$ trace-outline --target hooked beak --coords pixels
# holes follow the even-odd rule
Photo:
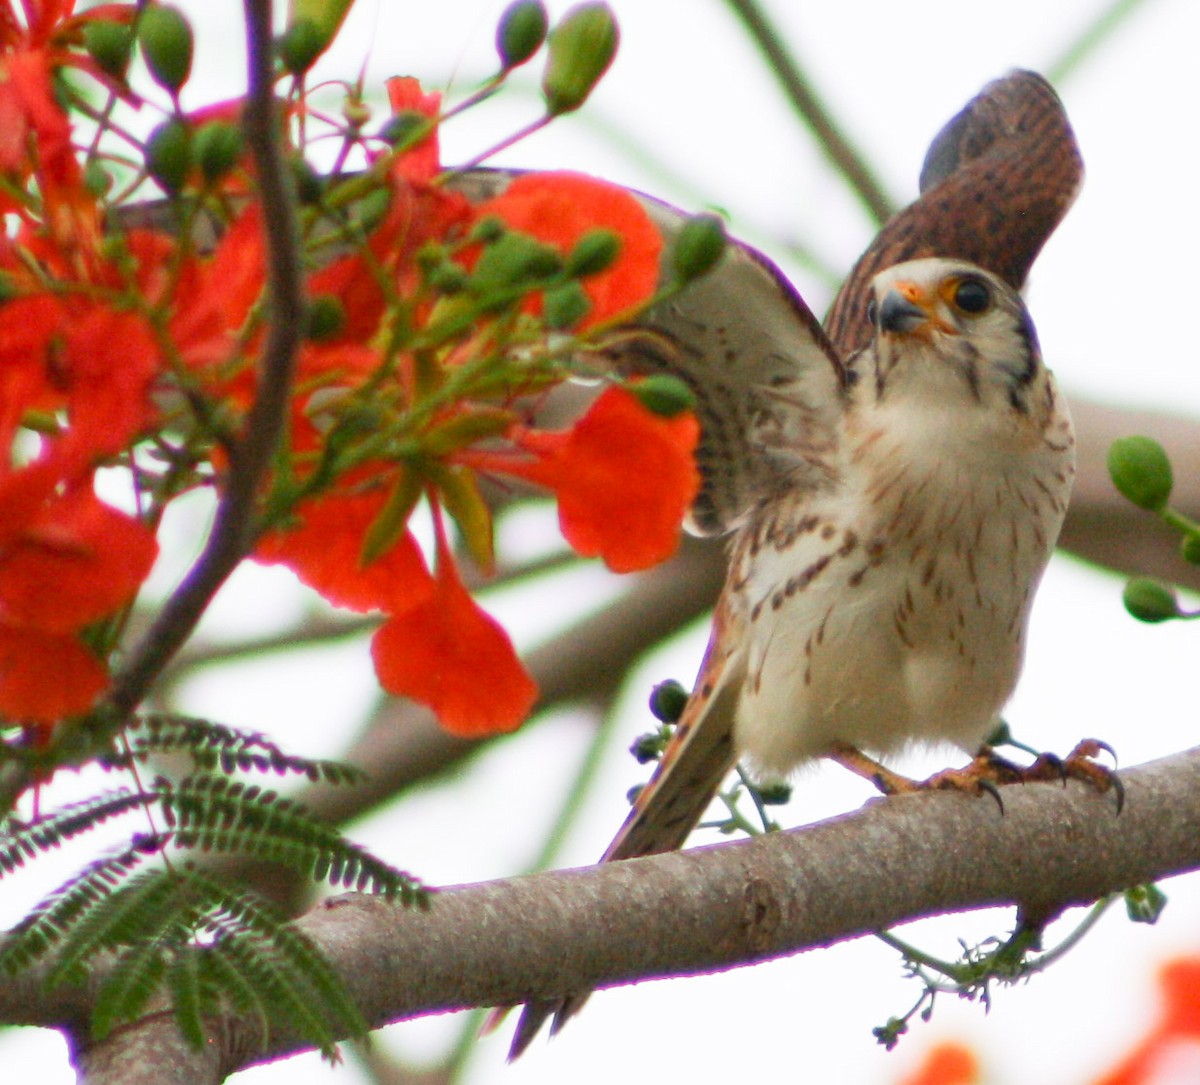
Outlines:
[[[935,314],[935,299],[915,284],[908,282],[896,282],[882,300],[879,309],[879,328],[885,333],[906,335],[915,333],[927,336],[935,329],[945,332],[955,332],[954,328]]]

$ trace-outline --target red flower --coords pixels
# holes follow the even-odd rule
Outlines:
[[[454,735],[471,738],[515,730],[525,719],[537,699],[537,686],[519,661],[506,631],[474,602],[463,585],[445,539],[439,511],[435,510],[438,557],[434,590],[427,600],[394,615],[377,631],[372,643],[372,654],[380,684],[392,695],[408,697],[428,705],[437,715],[442,726]]]
[[[268,534],[260,541],[254,556],[258,562],[287,564],[299,578],[332,604],[358,611],[404,609],[430,598],[435,587],[418,545],[407,530],[391,547],[368,564],[363,564],[364,540],[383,508],[385,496],[380,492],[349,496],[327,495],[307,502],[298,510],[299,526]]]
[[[426,184],[441,172],[438,130],[435,122],[428,134],[401,154],[397,163],[397,172],[407,181],[417,184]],[[385,82],[391,108],[394,114],[415,113],[435,121],[440,113],[441,95],[436,92],[424,92],[418,80],[412,77],[394,77]]]
[[[89,485],[77,485],[59,493],[56,465],[47,459],[0,479],[0,712],[9,719],[44,724],[87,710],[108,682],[103,664],[76,638],[77,631],[129,603],[148,574],[158,553],[154,535],[138,522],[97,500]]]
[[[11,0],[0,0],[0,170],[23,178],[30,173],[35,162],[43,183],[76,185],[81,173],[70,144],[70,125],[54,94],[52,77],[57,68],[69,65],[85,71],[114,91],[123,92],[87,54],[71,49],[84,23],[97,19],[132,19],[134,12],[130,5],[106,4],[74,17],[75,0],[21,0],[23,20],[18,18]]]
[[[1200,1037],[1200,957],[1183,957],[1166,963],[1159,973],[1159,983],[1164,1002],[1162,1019],[1118,1066],[1101,1077],[1094,1085],[1148,1085],[1159,1080],[1159,1069],[1175,1045],[1194,1048]]]
[[[590,231],[603,227],[614,231],[621,238],[621,250],[615,262],[605,270],[582,280],[593,309],[579,327],[585,328],[647,301],[657,288],[662,240],[645,210],[626,189],[582,174],[567,172],[532,173],[515,179],[502,194],[476,207],[478,217],[498,216],[511,228],[527,233],[567,254]]]
[[[458,454],[457,459],[478,469],[511,474],[552,489],[558,498],[560,527],[569,544],[584,557],[600,556],[616,573],[644,569],[669,557],[677,549],[680,524],[700,485],[693,455],[700,428],[691,413],[667,419],[649,412],[631,392],[612,387],[597,399],[588,413],[567,431],[548,432],[519,428],[508,435],[521,452],[511,453],[469,450]]]
[[[976,1085],[980,1080],[978,1061],[970,1050],[956,1043],[942,1043],[929,1050],[923,1063],[914,1074],[904,1079],[903,1085]]]
[[[11,299],[0,311],[0,446],[7,449],[27,410],[55,412],[65,409],[68,425],[52,446],[63,477],[77,475],[125,448],[151,419],[149,391],[158,370],[159,354],[151,333],[141,316],[87,303],[70,304],[50,296],[40,295]]]

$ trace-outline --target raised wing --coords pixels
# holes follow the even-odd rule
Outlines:
[[[801,491],[818,487],[827,478],[846,391],[846,371],[819,322],[776,266],[750,247],[731,241],[719,266],[651,310],[604,355],[608,362],[627,374],[671,373],[686,382],[695,395],[702,434],[696,458],[703,482],[687,526],[696,534],[715,535],[734,529],[758,502],[784,490]],[[672,245],[689,217],[675,207],[634,192],[665,239],[664,278],[670,275]],[[475,170],[458,176],[453,183],[474,200],[501,192],[514,175],[506,171]]]
[[[931,256],[962,259],[989,269],[1019,291],[1037,254],[1070,207],[1084,177],[1082,157],[1061,101],[1049,82],[1035,72],[1018,70],[990,83],[941,129],[929,147],[920,176],[920,198],[889,220],[846,278],[825,322],[827,333],[846,358],[868,342],[871,330],[863,317],[870,283],[877,272],[901,262]]]

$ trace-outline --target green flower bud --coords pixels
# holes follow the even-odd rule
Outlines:
[[[705,274],[717,264],[723,255],[727,244],[724,222],[720,217],[712,214],[701,214],[688,219],[681,229],[675,243],[672,255],[673,268],[676,278],[682,282],[689,282]]]
[[[340,299],[332,295],[319,295],[310,299],[307,307],[305,337],[312,342],[325,342],[337,336],[345,326],[346,318],[345,308]]]
[[[1148,437],[1132,436],[1115,440],[1110,447],[1107,459],[1110,476],[1117,490],[1138,507],[1158,512],[1165,507],[1170,496],[1173,484],[1173,476],[1170,461],[1159,443]]]
[[[468,286],[470,278],[467,272],[459,265],[449,260],[445,260],[430,268],[427,273],[427,280],[430,286],[443,295],[452,295],[460,293]]]
[[[133,31],[131,25],[105,20],[88,21],[83,30],[83,40],[85,49],[102,71],[115,79],[123,80],[130,60],[133,44]]]
[[[572,278],[579,278],[594,275],[607,269],[614,263],[620,253],[622,238],[617,232],[607,228],[595,228],[585,233],[568,256],[564,266],[565,273]]]
[[[429,118],[419,112],[411,111],[403,111],[393,116],[384,124],[379,133],[379,137],[393,147],[401,146],[407,143],[419,130],[427,128],[429,124]]]
[[[1166,894],[1153,882],[1131,887],[1124,892],[1128,918],[1134,922],[1153,924],[1157,922],[1168,901]]]
[[[1182,540],[1180,548],[1182,557],[1188,562],[1192,564],[1200,565],[1200,536],[1193,534],[1186,534]]]
[[[196,133],[193,144],[193,154],[206,181],[214,182],[226,174],[236,163],[242,152],[242,134],[236,126],[220,121],[214,121],[205,125]]]
[[[521,231],[509,231],[492,244],[486,247],[475,266],[472,277],[472,285],[479,292],[495,289],[534,283],[559,273],[563,265],[557,251]]]
[[[113,183],[113,177],[98,159],[93,158],[88,160],[84,173],[84,183],[90,193],[98,198],[102,198],[111,190]]]
[[[505,9],[501,16],[496,35],[496,47],[504,72],[509,71],[527,62],[538,50],[546,38],[548,22],[547,12],[541,0],[516,0]]]
[[[157,83],[175,95],[189,78],[193,53],[193,35],[187,20],[176,7],[160,4],[150,4],[143,9],[137,23],[138,40],[151,75]]]
[[[775,781],[758,785],[757,789],[759,797],[764,805],[784,805],[790,801],[792,794],[792,786],[785,781]]]
[[[545,291],[543,303],[543,316],[547,327],[558,330],[565,330],[574,326],[587,315],[591,308],[591,300],[578,282],[571,281]]]
[[[1173,588],[1156,580],[1144,577],[1135,577],[1128,582],[1123,593],[1123,602],[1127,611],[1136,619],[1149,623],[1161,622],[1180,616],[1180,612],[1177,597]]]
[[[170,118],[155,128],[148,138],[145,149],[145,168],[150,177],[168,194],[176,194],[184,187],[191,164],[191,130],[185,123],[176,118]]]
[[[630,386],[630,390],[648,410],[664,418],[671,418],[695,407],[695,398],[689,386],[680,378],[670,374],[655,374]]]
[[[502,219],[494,215],[489,215],[477,222],[473,227],[470,233],[470,240],[484,244],[491,244],[496,241],[507,232],[507,227]]]
[[[657,760],[661,757],[664,743],[662,732],[651,732],[639,736],[629,747],[630,752],[639,764],[646,764]]]
[[[309,70],[330,42],[327,37],[313,19],[304,18],[293,22],[284,32],[276,44],[277,53],[285,70],[292,76],[299,76]]]
[[[548,113],[555,116],[576,110],[583,104],[614,58],[619,38],[619,31],[613,15],[607,4],[592,2],[577,5],[568,11],[549,36],[549,55],[542,81],[542,89]]]
[[[690,694],[678,681],[672,679],[656,684],[652,689],[649,700],[649,707],[652,714],[661,721],[667,723],[676,723],[681,716]]]

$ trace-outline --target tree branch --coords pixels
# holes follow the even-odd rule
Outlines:
[[[1200,867],[1200,748],[1122,772],[1127,802],[1118,816],[1112,793],[1100,794],[1082,784],[1034,784],[1005,788],[1003,814],[990,798],[936,791],[873,802],[854,813],[788,832],[683,852],[442,890],[427,912],[403,909],[371,897],[348,895],[333,899],[296,921],[334,965],[373,1027],[408,1018],[472,1006],[513,1003],[652,978],[717,971],[822,947],[927,915],[1012,904],[1043,920],[1122,888]],[[298,1037],[281,1032],[264,1039],[255,1022],[233,1016],[212,1023],[211,1043],[200,1053],[168,1041],[169,1021],[156,1015],[121,1032],[120,1048],[132,1053],[115,1078],[106,1070],[84,1076],[89,1083],[177,1080],[133,1074],[144,1061],[158,1062],[153,1043],[167,1043],[162,1058],[185,1061],[189,1082],[217,1082],[226,1073],[301,1050]],[[81,991],[46,992],[36,969],[0,989],[0,1020],[70,1028],[87,998]],[[84,1044],[80,1065],[93,1066]],[[121,1061],[109,1051],[105,1068]]]
[[[249,85],[244,116],[246,137],[257,171],[267,255],[267,280],[271,317],[259,369],[258,389],[240,442],[233,452],[213,526],[203,553],[116,677],[107,701],[117,717],[124,717],[138,705],[165,664],[188,638],[215,594],[253,544],[255,498],[284,428],[294,367],[303,332],[304,301],[295,207],[282,146],[277,133],[278,120],[273,88],[272,3],[268,0],[245,0],[249,62]]]

